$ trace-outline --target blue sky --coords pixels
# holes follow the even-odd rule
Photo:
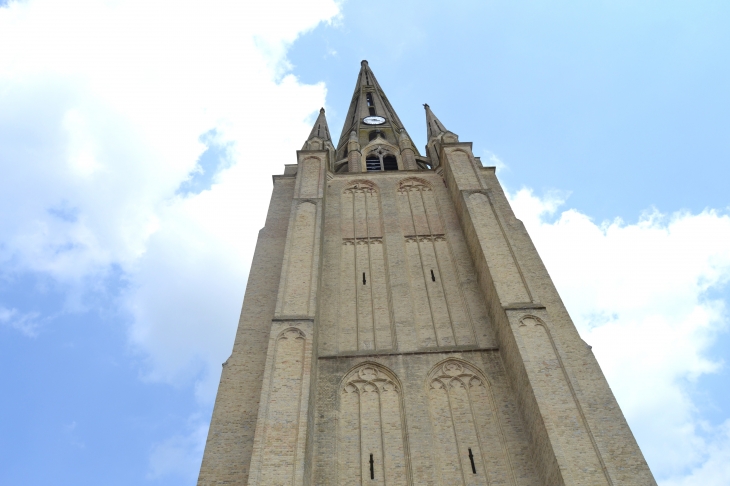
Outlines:
[[[229,355],[254,245],[270,195],[271,175],[293,163],[320,106],[325,106],[333,137],[338,136],[362,58],[367,60],[420,150],[425,144],[424,102],[489,165],[495,165],[519,217],[525,222],[581,334],[592,346],[659,482],[664,486],[730,484],[730,339],[728,332],[730,261],[730,167],[730,4],[722,1],[579,1],[391,2],[274,1],[256,5],[211,0],[204,5],[183,1],[0,1],[0,197],[0,390],[0,484],[149,485],[195,484],[221,364]]]

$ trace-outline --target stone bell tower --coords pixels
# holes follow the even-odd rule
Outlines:
[[[260,231],[233,350],[223,369],[198,482],[199,486],[226,485],[442,485],[652,485],[654,479],[589,346],[581,340],[523,224],[514,215],[492,167],[483,167],[467,142],[461,142],[425,105],[428,140],[425,156],[419,153],[365,60],[337,147],[333,144],[323,109],[294,163],[275,179],[266,224]]]

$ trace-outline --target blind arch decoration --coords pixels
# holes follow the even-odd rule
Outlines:
[[[368,362],[359,365],[348,373],[341,383],[338,400],[337,469],[338,485],[353,486],[365,484],[369,485],[398,486],[411,484],[409,466],[405,416],[403,412],[402,389],[399,381],[393,372],[379,364]]]
[[[429,374],[426,384],[434,447],[433,451],[439,484],[443,486],[464,485],[517,484],[506,446],[506,441],[491,387],[486,377],[476,366],[463,360],[451,358],[436,365]]]
[[[393,349],[396,345],[393,324],[387,256],[384,246],[381,199],[377,186],[370,180],[355,180],[345,186],[340,197],[340,210],[342,245],[340,250],[339,273],[339,293],[336,343],[339,351]]]
[[[463,284],[464,269],[460,269],[446,233],[446,226],[436,191],[430,183],[421,178],[410,177],[399,181],[396,191],[399,216],[405,240],[406,266],[408,272],[415,325],[421,347],[432,347],[477,344],[476,321],[477,309],[470,307]]]

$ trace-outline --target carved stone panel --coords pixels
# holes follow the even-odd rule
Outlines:
[[[443,219],[433,189],[429,183],[419,178],[408,178],[400,182],[397,189],[400,220],[405,237],[406,257],[406,267],[409,277],[414,320],[421,347],[429,347],[477,344],[474,318],[475,310],[469,308],[450,244],[445,234]]]
[[[429,375],[427,383],[430,415],[433,433],[434,459],[437,465],[438,483],[443,486],[460,485],[474,485],[517,484],[506,446],[506,440],[498,417],[494,399],[490,386],[483,374],[471,364],[457,359],[448,359],[435,367]]]
[[[380,196],[374,184],[368,181],[354,181],[343,190],[340,204],[342,240],[340,263],[339,310],[337,327],[339,351],[393,349],[395,337],[392,327],[392,314],[386,256],[384,247],[380,200]]]
[[[302,327],[311,333],[311,322],[304,321],[293,326],[283,322],[278,322],[273,325],[261,397],[248,485],[262,486],[277,485],[302,485],[304,472],[304,448],[307,426],[307,411],[311,370],[311,339]]]
[[[372,363],[364,363],[348,373],[342,383],[339,396],[337,449],[337,469],[338,485],[381,485],[396,486],[409,484],[409,476],[405,424],[402,403],[402,391],[396,378],[388,369]]]

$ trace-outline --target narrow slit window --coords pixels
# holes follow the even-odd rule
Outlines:
[[[318,125],[317,130],[317,136],[320,137],[320,125]]]
[[[371,480],[374,480],[374,463],[373,454],[370,454],[370,462],[369,460],[370,468],[370,472]]]
[[[371,93],[367,93],[366,96],[367,105],[368,107],[372,107],[374,106],[373,102],[373,98]]]
[[[469,453],[469,456],[471,464],[471,466],[473,474],[476,474],[477,472],[475,466],[474,457],[471,448],[468,449]]]
[[[363,274],[362,279],[363,285],[366,285],[366,275],[364,271]]]
[[[369,107],[369,115],[371,116],[375,116],[377,114],[375,108],[373,107]]]
[[[435,282],[436,280],[435,275],[433,270],[431,268],[431,272],[430,270],[432,281]]]

